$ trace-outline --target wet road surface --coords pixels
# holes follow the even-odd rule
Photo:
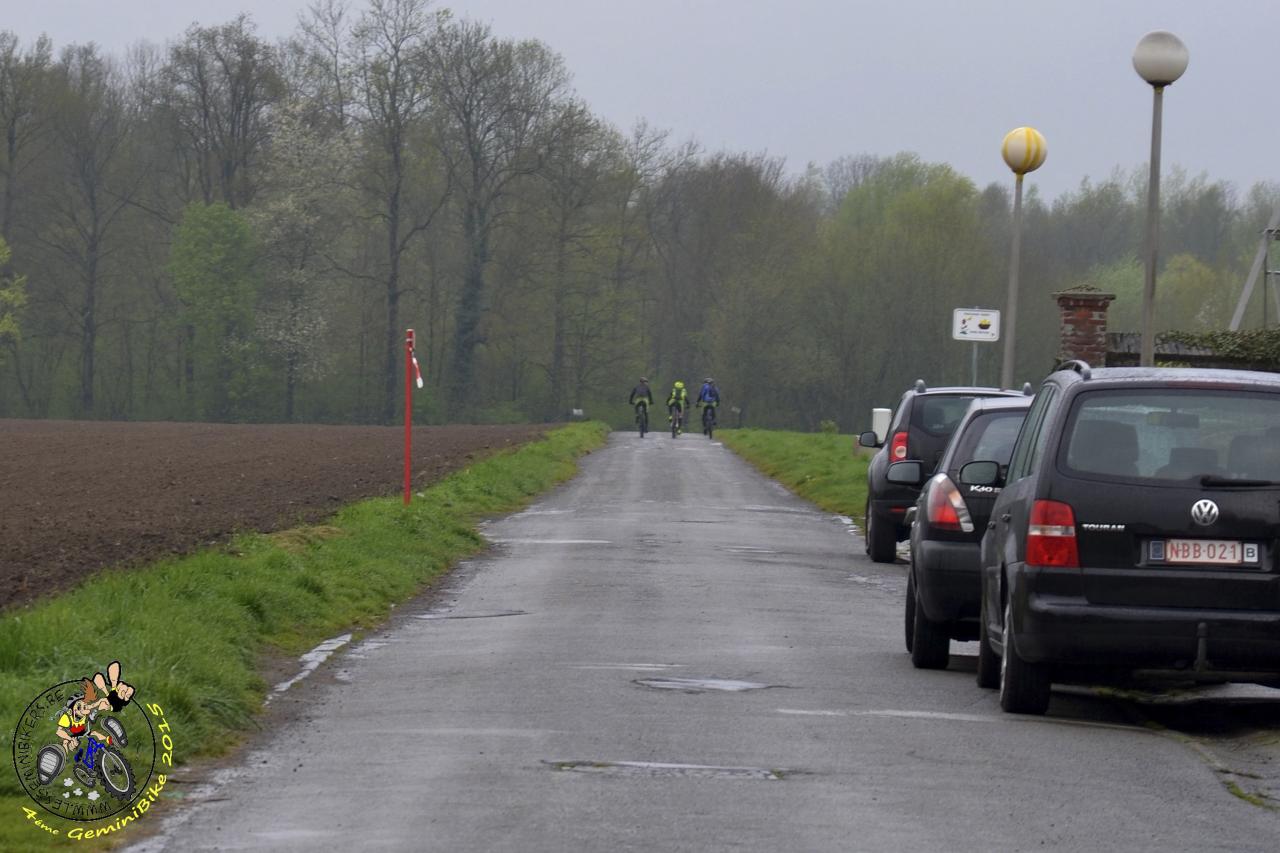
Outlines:
[[[954,654],[948,672],[914,671],[902,646],[903,567],[872,564],[848,525],[787,494],[715,442],[696,436],[614,434],[606,449],[585,459],[580,477],[524,512],[486,526],[493,552],[461,569],[442,603],[399,615],[386,629],[348,646],[279,700],[306,707],[265,737],[135,850],[444,850],[448,851],[1058,849],[1275,851],[1280,817],[1229,794],[1210,761],[1178,740],[1135,725],[1119,703],[1059,690],[1045,719],[1004,716],[993,693],[974,685],[972,654]]]

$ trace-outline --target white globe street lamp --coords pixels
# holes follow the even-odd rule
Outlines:
[[[1044,163],[1047,153],[1047,146],[1044,136],[1032,127],[1019,127],[1009,132],[1004,138],[1001,151],[1003,159],[1016,176],[1012,229],[1012,242],[1008,292],[1002,332],[1004,339],[1003,355],[1000,384],[1002,388],[1011,388],[1013,384],[1013,369],[1018,289],[1019,281],[1023,181],[1024,175],[1039,168]]]
[[[1158,30],[1146,34],[1140,39],[1133,53],[1133,65],[1138,74],[1153,87],[1153,113],[1147,219],[1146,252],[1146,264],[1142,310],[1142,331],[1140,364],[1147,367],[1154,365],[1154,305],[1158,244],[1159,216],[1159,188],[1163,89],[1183,76],[1189,61],[1189,53],[1184,43],[1175,35],[1166,31]]]

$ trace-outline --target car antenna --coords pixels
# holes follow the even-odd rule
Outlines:
[[[923,379],[917,379],[915,385],[915,391],[918,393],[923,393],[927,391],[926,385]]]
[[[1033,396],[1034,390],[1030,382],[1024,382],[1022,388],[1022,392],[1024,396]]]

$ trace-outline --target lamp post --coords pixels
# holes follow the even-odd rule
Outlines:
[[[1039,168],[1044,163],[1047,153],[1045,137],[1032,127],[1019,127],[1005,135],[1002,145],[1002,157],[1016,177],[1012,227],[1012,240],[1008,292],[1005,313],[1002,319],[1004,343],[1000,384],[1002,388],[1012,388],[1017,304],[1019,276],[1022,209],[1022,192],[1024,175]]]
[[[1142,309],[1142,318],[1140,362],[1141,366],[1152,366],[1154,362],[1154,303],[1157,261],[1159,220],[1159,188],[1163,92],[1165,87],[1179,79],[1188,65],[1189,55],[1187,48],[1176,35],[1158,29],[1142,36],[1134,51],[1132,61],[1136,72],[1153,87],[1153,107],[1146,243],[1146,265]]]

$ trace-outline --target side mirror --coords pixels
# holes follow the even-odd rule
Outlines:
[[[904,514],[903,522],[904,526],[909,527],[913,526],[917,516],[917,506],[913,506],[908,508]]]
[[[886,477],[889,482],[899,484],[917,486],[923,482],[925,473],[923,464],[915,459],[892,463],[887,470]]]
[[[960,470],[959,475],[961,483],[966,485],[999,486],[1003,485],[1003,478],[1000,463],[993,461],[973,461],[963,466]]]
[[[858,440],[858,444],[863,447],[876,448],[881,446],[876,433],[873,431],[867,431],[860,434]]]

